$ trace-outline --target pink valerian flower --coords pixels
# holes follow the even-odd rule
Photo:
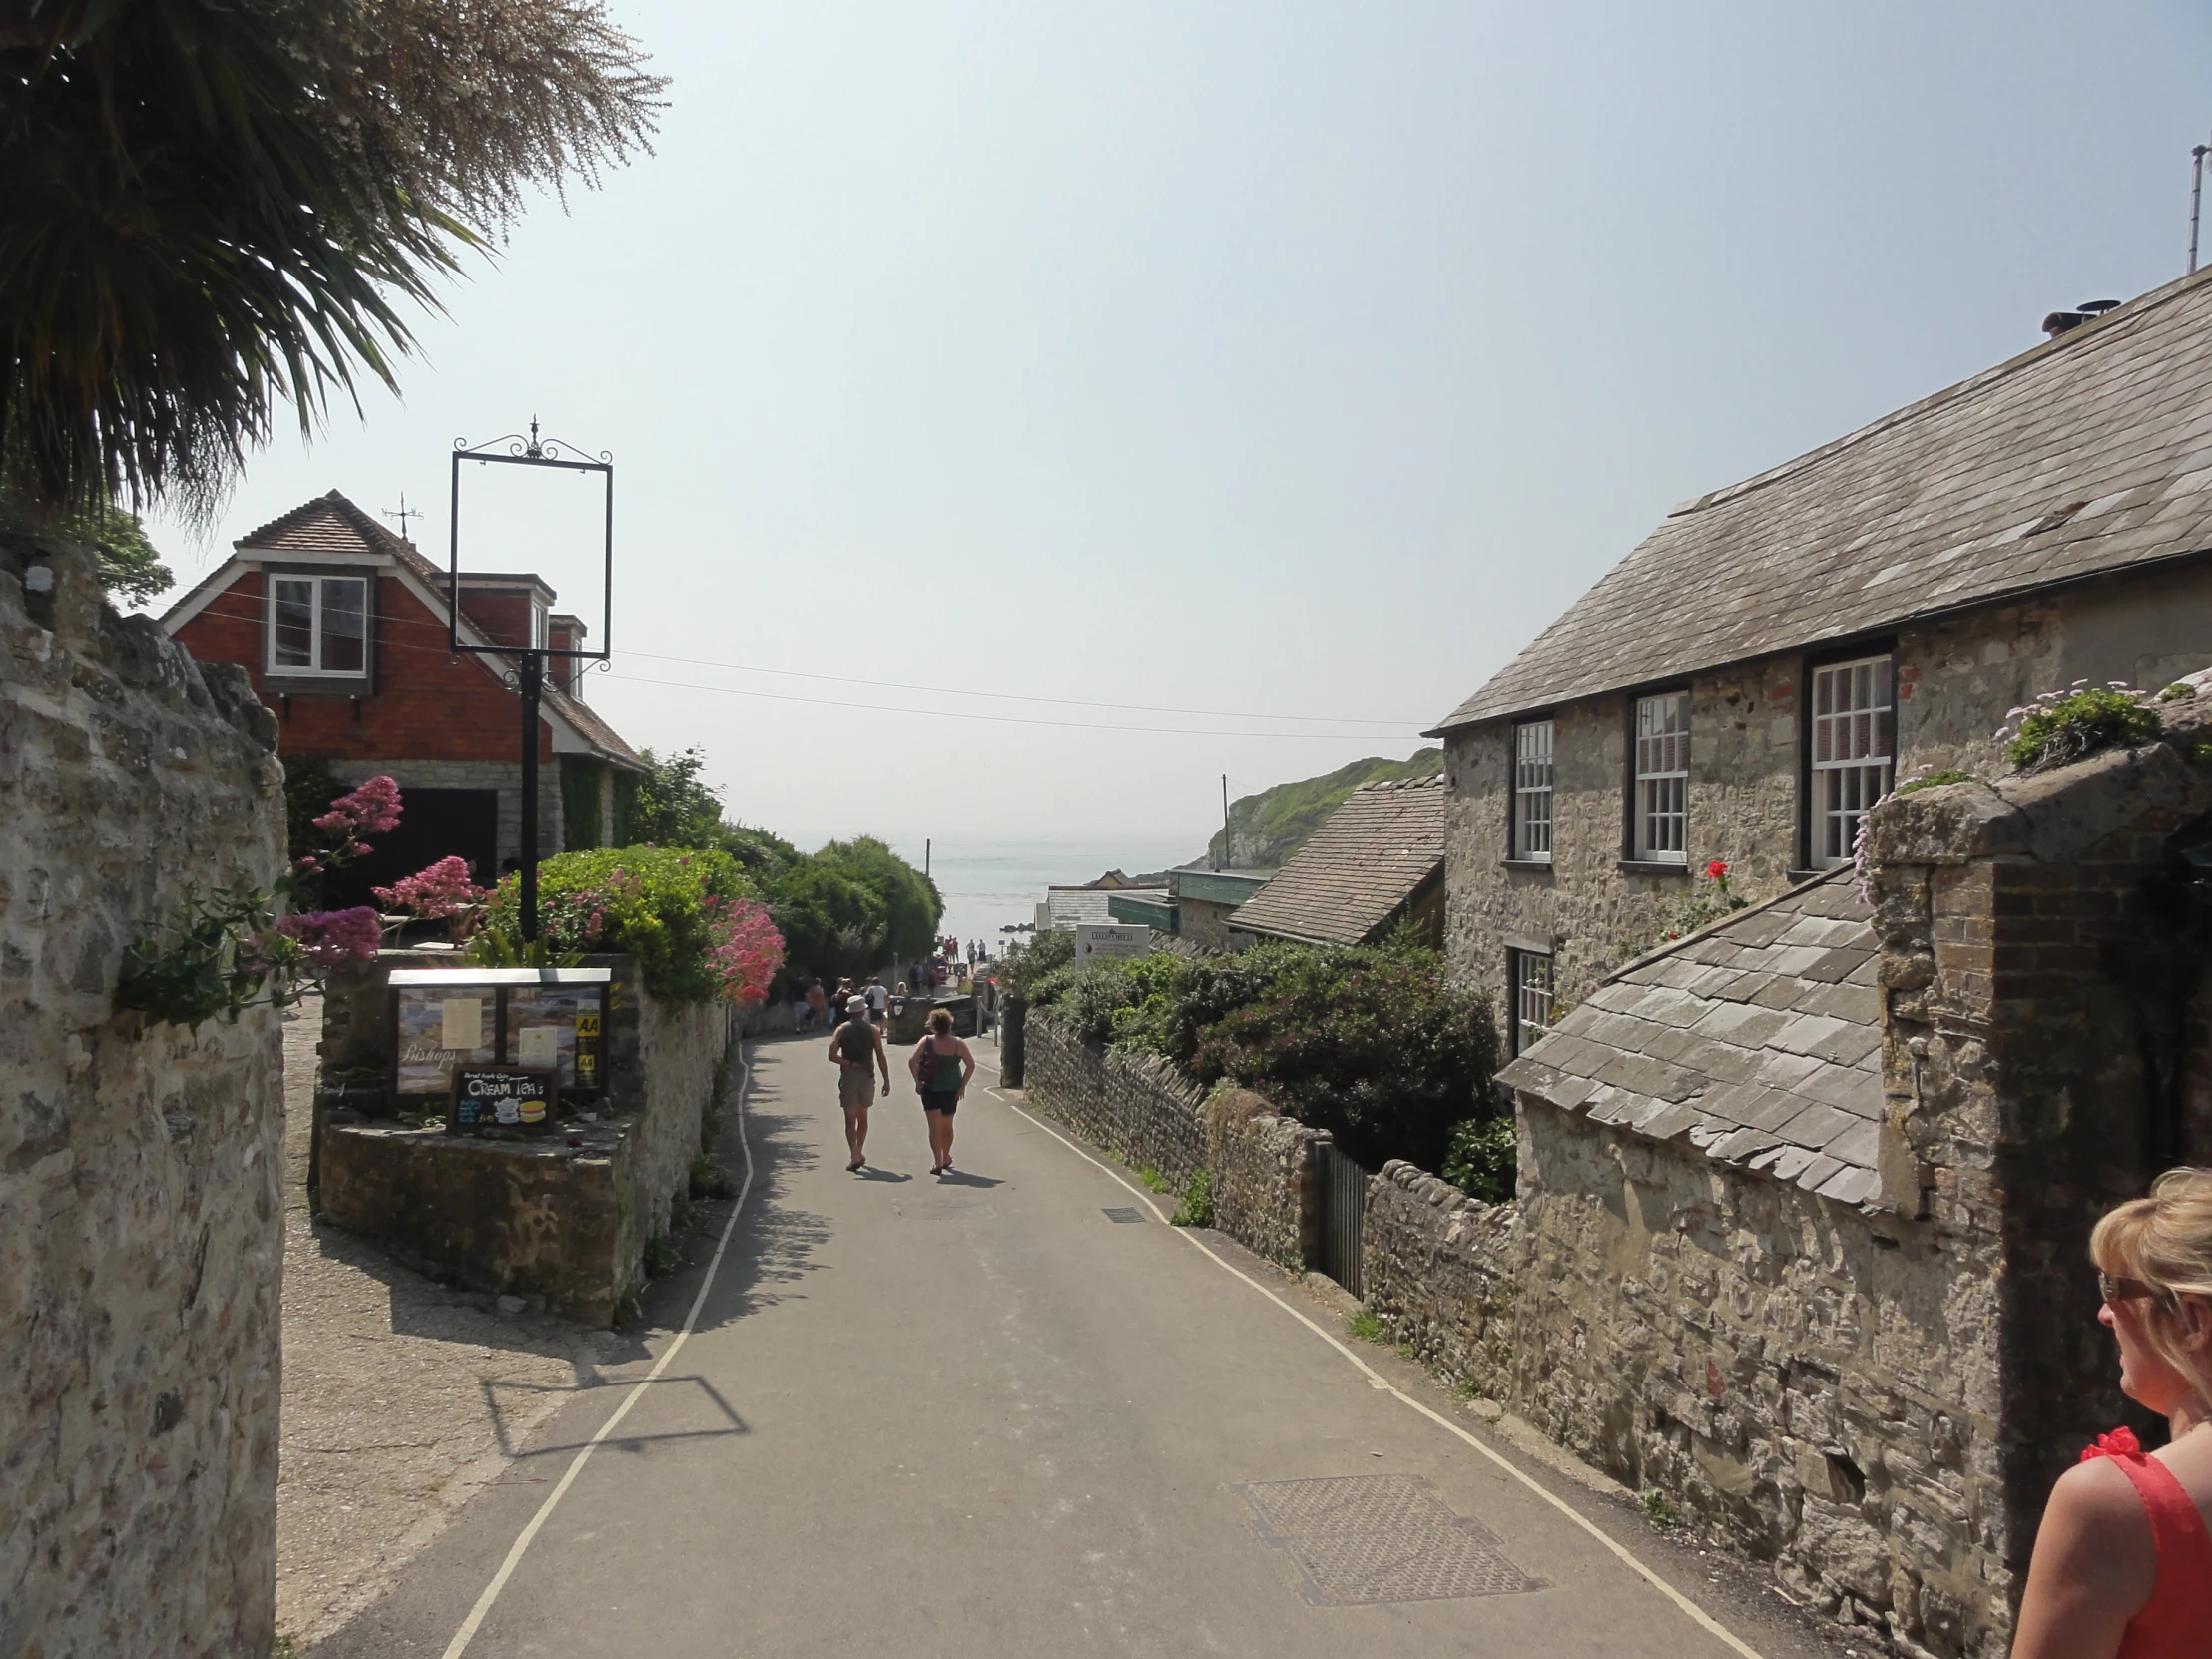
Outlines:
[[[363,835],[386,832],[398,825],[401,815],[401,795],[396,783],[387,775],[377,775],[333,801],[327,811],[311,821],[316,829],[351,841]]]
[[[447,919],[482,899],[486,892],[472,883],[467,862],[456,854],[442,859],[389,887],[372,888],[374,896],[389,910],[404,910],[424,919]]]
[[[276,932],[299,942],[305,961],[317,966],[335,966],[348,962],[374,959],[381,942],[381,922],[376,910],[363,906],[339,911],[307,912],[282,917],[276,924]]]
[[[763,905],[748,899],[721,899],[709,894],[706,900],[709,924],[708,968],[723,995],[733,1002],[751,1004],[765,1001],[772,980],[785,961],[786,943]]]

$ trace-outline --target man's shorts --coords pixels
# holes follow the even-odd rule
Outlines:
[[[857,1068],[840,1071],[839,1080],[839,1103],[846,1111],[864,1109],[872,1106],[875,1096],[876,1081],[872,1071]]]

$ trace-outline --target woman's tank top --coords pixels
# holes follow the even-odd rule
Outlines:
[[[2143,1453],[2134,1434],[2124,1426],[2099,1437],[2097,1443],[2081,1452],[2082,1461],[2109,1456],[2135,1486],[2150,1521],[2156,1553],[2156,1575],[2151,1599],[2127,1625],[2118,1659],[2204,1659],[2212,1631],[2212,1534],[2193,1500],[2165,1464]]]

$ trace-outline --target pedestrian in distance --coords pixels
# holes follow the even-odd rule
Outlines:
[[[886,1098],[890,1087],[887,1056],[879,1030],[867,1019],[864,1000],[856,995],[849,1001],[848,1016],[830,1036],[827,1057],[839,1068],[838,1092],[850,1157],[848,1171],[857,1171],[865,1165],[864,1151],[869,1111],[876,1097],[876,1073],[880,1073],[882,1090]]]
[[[2099,1221],[2089,1243],[2102,1297],[2098,1318],[2117,1340],[2123,1393],[2168,1420],[2168,1442],[2147,1455],[2125,1426],[2103,1434],[2055,1484],[2038,1529],[2011,1659],[2198,1659],[2212,1649],[2212,1170],[2184,1168],[2160,1176],[2148,1197],[2123,1204]]]
[[[864,995],[870,1021],[879,1027],[884,1023],[889,997],[888,990],[879,976],[865,987]]]
[[[828,1006],[828,993],[822,980],[818,977],[807,992],[808,1016],[808,1029],[818,1029],[827,1022]]]
[[[914,1048],[908,1064],[922,1101],[932,1156],[932,1174],[941,1175],[950,1169],[956,1110],[975,1069],[975,1062],[965,1043],[952,1034],[953,1019],[950,1011],[939,1007],[929,1014],[929,1033]]]

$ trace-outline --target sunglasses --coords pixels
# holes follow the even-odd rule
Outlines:
[[[2169,1301],[2165,1293],[2137,1279],[2114,1276],[2099,1270],[2097,1280],[2101,1298],[2104,1302],[2115,1306],[2128,1301],[2151,1301],[2164,1305]]]

